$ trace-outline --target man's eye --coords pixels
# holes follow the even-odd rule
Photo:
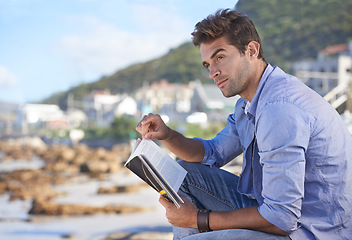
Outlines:
[[[219,61],[224,58],[222,56],[218,56],[217,59]]]

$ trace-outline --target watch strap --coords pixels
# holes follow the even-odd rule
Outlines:
[[[212,231],[209,226],[209,215],[211,211],[212,210],[203,209],[199,209],[197,215],[197,223],[198,229],[200,233]]]

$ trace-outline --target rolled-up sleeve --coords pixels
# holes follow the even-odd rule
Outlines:
[[[263,168],[263,189],[262,191],[263,203],[259,208],[259,213],[268,221],[286,232],[293,232],[299,228],[299,221],[301,214],[302,201],[304,197],[305,161],[305,154],[309,141],[310,132],[309,121],[309,117],[303,110],[291,103],[277,101],[279,102],[269,103],[258,112],[256,121],[261,124],[257,124],[257,141],[260,159],[260,163]]]
[[[227,118],[228,125],[221,131],[211,140],[207,140],[196,138],[203,142],[205,150],[205,155],[202,163],[211,166],[220,167],[226,164],[240,154],[241,154],[242,150],[241,146],[236,127],[236,122],[233,114]]]

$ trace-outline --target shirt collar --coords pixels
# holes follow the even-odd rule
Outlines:
[[[258,103],[259,97],[264,86],[266,81],[272,72],[274,71],[275,67],[272,67],[269,63],[263,73],[259,83],[258,87],[254,96],[247,110],[247,112],[253,116],[255,116]]]
[[[251,103],[248,101],[247,101],[244,108],[244,113],[247,114],[248,113],[248,109],[249,109]]]

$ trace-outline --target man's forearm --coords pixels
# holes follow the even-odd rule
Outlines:
[[[203,160],[204,156],[204,147],[201,141],[196,139],[191,138],[187,138],[178,132],[173,130],[169,128],[168,138],[161,140],[161,141],[168,149],[181,159],[182,159],[189,162],[200,162]]]
[[[211,229],[215,230],[232,229],[247,229],[275,234],[284,235],[288,235],[290,234],[284,231],[272,224],[262,217],[258,211],[258,207],[251,207],[247,208],[243,208],[229,212],[211,212],[209,219],[209,224]]]

